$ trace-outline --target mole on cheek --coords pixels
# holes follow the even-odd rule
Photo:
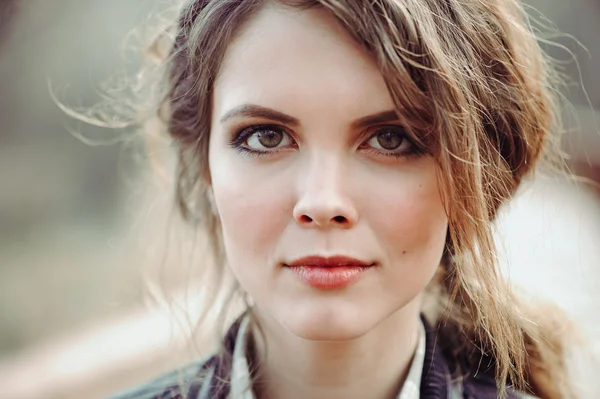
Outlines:
[[[406,254],[406,252],[408,251],[404,250],[403,249],[402,254]]]

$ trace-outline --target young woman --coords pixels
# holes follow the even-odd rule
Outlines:
[[[164,96],[156,118],[176,146],[178,159],[177,198],[182,216],[208,233],[220,275],[230,270],[236,278],[233,293],[247,298],[245,310],[230,327],[215,355],[122,394],[118,398],[423,398],[570,397],[561,343],[547,314],[536,313],[516,298],[498,273],[491,224],[500,206],[509,200],[540,159],[548,159],[558,125],[551,88],[552,76],[518,0],[264,0],[193,0],[183,7],[165,62]]]

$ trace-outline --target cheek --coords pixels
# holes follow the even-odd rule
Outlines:
[[[381,307],[391,304],[399,304],[403,306],[415,299],[425,288],[434,276],[439,266],[446,241],[447,219],[434,174],[426,174],[418,179],[407,179],[397,185],[393,195],[382,196],[382,201],[370,212],[372,224],[371,228],[382,251],[384,265],[388,266],[379,284]]]
[[[371,192],[381,192],[379,199],[371,202],[369,214],[372,231],[377,235],[377,239],[384,249],[391,264],[410,265],[404,272],[421,270],[425,273],[433,272],[437,268],[444,248],[448,223],[447,218],[439,190],[433,160],[428,160],[428,165],[408,178],[399,179],[394,184],[377,188],[373,187]]]
[[[258,261],[266,261],[265,256],[274,248],[292,213],[288,203],[285,198],[285,193],[291,191],[288,187],[290,179],[284,173],[253,168],[249,168],[240,164],[241,160],[230,157],[214,163],[211,168],[212,183],[216,202],[223,231],[223,235],[228,254],[234,266],[238,257],[248,261],[248,256]]]

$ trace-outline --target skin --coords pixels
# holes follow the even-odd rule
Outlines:
[[[296,10],[268,4],[247,22],[227,49],[214,89],[209,154],[210,179],[229,264],[242,288],[254,299],[256,312],[264,331],[264,340],[258,340],[259,349],[268,346],[268,355],[262,355],[261,364],[265,383],[255,388],[261,397],[284,398],[392,398],[399,392],[416,346],[422,292],[433,277],[442,257],[448,223],[438,187],[435,159],[426,154],[391,157],[382,153],[411,149],[410,141],[403,139],[400,146],[392,151],[382,148],[374,134],[391,125],[396,133],[404,131],[396,120],[357,128],[355,120],[395,108],[374,60],[324,9]],[[282,264],[306,255],[345,255],[376,263],[356,283],[334,290],[317,289],[306,284]],[[260,157],[250,157],[227,145],[241,129],[262,124],[276,125],[285,133],[276,147],[268,148],[255,135],[241,145],[270,153]],[[250,103],[294,117],[298,123],[283,123],[270,117],[230,112]]]

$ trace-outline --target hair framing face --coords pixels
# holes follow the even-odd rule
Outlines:
[[[510,198],[541,157],[550,155],[557,131],[556,106],[549,88],[553,79],[542,52],[528,25],[525,13],[517,0],[465,1],[414,0],[406,1],[382,0],[371,2],[368,8],[361,2],[347,0],[289,0],[275,3],[300,9],[323,7],[333,14],[356,40],[373,55],[385,80],[400,120],[431,149],[436,158],[449,224],[446,255],[435,286],[431,290],[436,302],[449,305],[439,333],[448,341],[463,345],[452,355],[467,368],[477,366],[481,352],[493,354],[498,380],[502,388],[508,380],[519,386],[529,385],[538,396],[561,397],[562,385],[567,387],[560,345],[537,314],[530,317],[539,323],[528,322],[521,316],[529,311],[520,307],[497,271],[491,224],[500,206]],[[182,11],[174,42],[168,60],[168,92],[159,116],[177,146],[179,160],[177,196],[182,214],[190,220],[194,220],[209,233],[219,263],[225,263],[218,220],[210,208],[207,195],[210,191],[207,154],[210,135],[211,95],[227,46],[243,26],[266,2],[258,0],[217,1],[191,1]]]

